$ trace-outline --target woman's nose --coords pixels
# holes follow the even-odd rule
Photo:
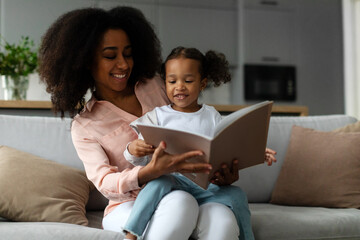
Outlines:
[[[120,69],[127,69],[129,66],[125,58],[121,56],[122,57],[119,57],[116,63],[116,67]]]

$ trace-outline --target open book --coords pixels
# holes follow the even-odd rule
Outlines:
[[[215,131],[212,136],[208,136],[151,125],[152,126],[137,124],[138,129],[144,138],[145,142],[154,146],[158,146],[161,141],[165,141],[167,146],[166,151],[171,154],[178,154],[193,150],[201,150],[205,153],[203,157],[190,159],[189,161],[204,161],[209,162],[212,166],[212,170],[210,174],[200,173],[186,173],[182,174],[206,190],[208,186],[209,182],[215,171],[219,170],[222,163],[226,163],[232,166],[232,162],[235,158],[239,160],[239,169],[246,168],[258,164],[264,163],[264,158],[266,146],[270,116],[273,102],[271,101],[265,101],[239,110],[224,117],[216,127]]]

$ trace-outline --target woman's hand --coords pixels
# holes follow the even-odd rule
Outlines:
[[[269,166],[270,166],[277,161],[275,157],[276,153],[277,152],[271,149],[267,148],[266,147],[265,155],[264,157],[265,161],[268,165]]]
[[[163,175],[175,172],[188,173],[209,173],[212,168],[210,164],[198,162],[199,163],[190,162],[186,162],[186,160],[192,158],[197,157],[201,159],[203,155],[203,151],[190,151],[182,154],[172,155],[165,152],[166,146],[165,142],[162,141],[159,145],[155,150],[152,158],[150,162],[143,168],[139,172],[138,178],[139,186],[148,182]]]
[[[234,159],[230,167],[226,164],[224,163],[221,165],[221,169],[215,172],[213,177],[211,178],[210,182],[212,183],[220,186],[225,185],[229,185],[238,180],[239,179],[238,168],[238,160]]]
[[[229,185],[238,180],[239,179],[238,168],[238,160],[234,160],[231,167],[230,167],[226,164],[225,163],[221,165],[221,169],[220,170],[215,172],[214,176],[211,178],[210,182],[217,185],[221,186],[222,185]],[[275,157],[276,153],[277,152],[271,149],[267,148],[266,147],[264,159],[266,163],[270,166],[277,161]]]
[[[140,139],[139,139],[132,141],[128,146],[128,150],[132,156],[141,157],[152,154],[154,151],[154,147],[151,145],[147,144],[144,140]]]

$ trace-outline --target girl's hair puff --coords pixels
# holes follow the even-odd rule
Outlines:
[[[151,25],[140,11],[134,8],[128,7],[117,7],[107,11],[100,8],[86,8],[74,10],[64,14],[57,19],[44,34],[39,51],[39,71],[40,79],[45,83],[47,92],[51,93],[51,98],[54,112],[60,112],[62,118],[67,111],[72,118],[83,109],[85,105],[85,95],[89,89],[95,91],[95,81],[91,74],[91,68],[94,63],[95,53],[97,48],[100,43],[105,32],[110,29],[121,29],[126,32],[131,42],[134,67],[128,83],[134,85],[137,81],[141,81],[147,78],[152,78],[157,71],[161,63],[160,43]]]
[[[217,87],[224,83],[231,81],[231,76],[229,72],[229,64],[224,54],[216,51],[210,50],[205,53],[205,55],[201,53],[198,49],[194,48],[187,48],[181,46],[174,48],[171,52],[167,57],[165,61],[161,66],[160,72],[161,76],[165,81],[166,75],[166,68],[165,68],[167,61],[181,57],[185,58],[192,59],[199,61],[199,71],[202,79],[207,78],[208,83],[212,84]]]

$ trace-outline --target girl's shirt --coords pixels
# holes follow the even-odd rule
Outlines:
[[[87,176],[104,196],[109,199],[109,204],[105,210],[105,215],[121,203],[126,201],[135,200],[141,188],[138,183],[138,172],[143,167],[139,166],[135,167],[124,158],[123,153],[128,142],[135,140],[138,136],[129,125],[133,121],[137,119],[137,117],[119,108],[107,101],[99,101],[92,97],[88,102],[83,111],[74,118],[71,129],[72,139],[77,152],[84,165]],[[142,107],[143,114],[151,110],[155,107],[170,104],[165,92],[164,83],[159,77],[143,82],[138,82],[135,87],[135,93]]]
[[[139,134],[139,138],[143,139],[141,135],[137,129],[137,124],[154,125],[160,126],[168,128],[200,134],[207,136],[212,136],[215,130],[215,128],[221,120],[222,118],[220,114],[214,107],[203,104],[200,110],[190,113],[177,111],[172,108],[171,105],[161,106],[163,107],[157,107],[152,111],[147,113],[130,124],[133,129]],[[141,165],[143,166],[147,164],[152,156],[138,157],[131,155],[127,148],[126,148],[124,152],[124,157],[131,163],[136,166]]]
[[[169,105],[157,108],[156,109],[157,117],[158,115],[159,125],[164,127],[190,132],[194,132],[208,136],[212,136],[215,128],[217,124],[221,121],[221,115],[216,111],[214,107],[203,104],[200,110],[191,113],[185,112],[180,112],[175,110]]]

